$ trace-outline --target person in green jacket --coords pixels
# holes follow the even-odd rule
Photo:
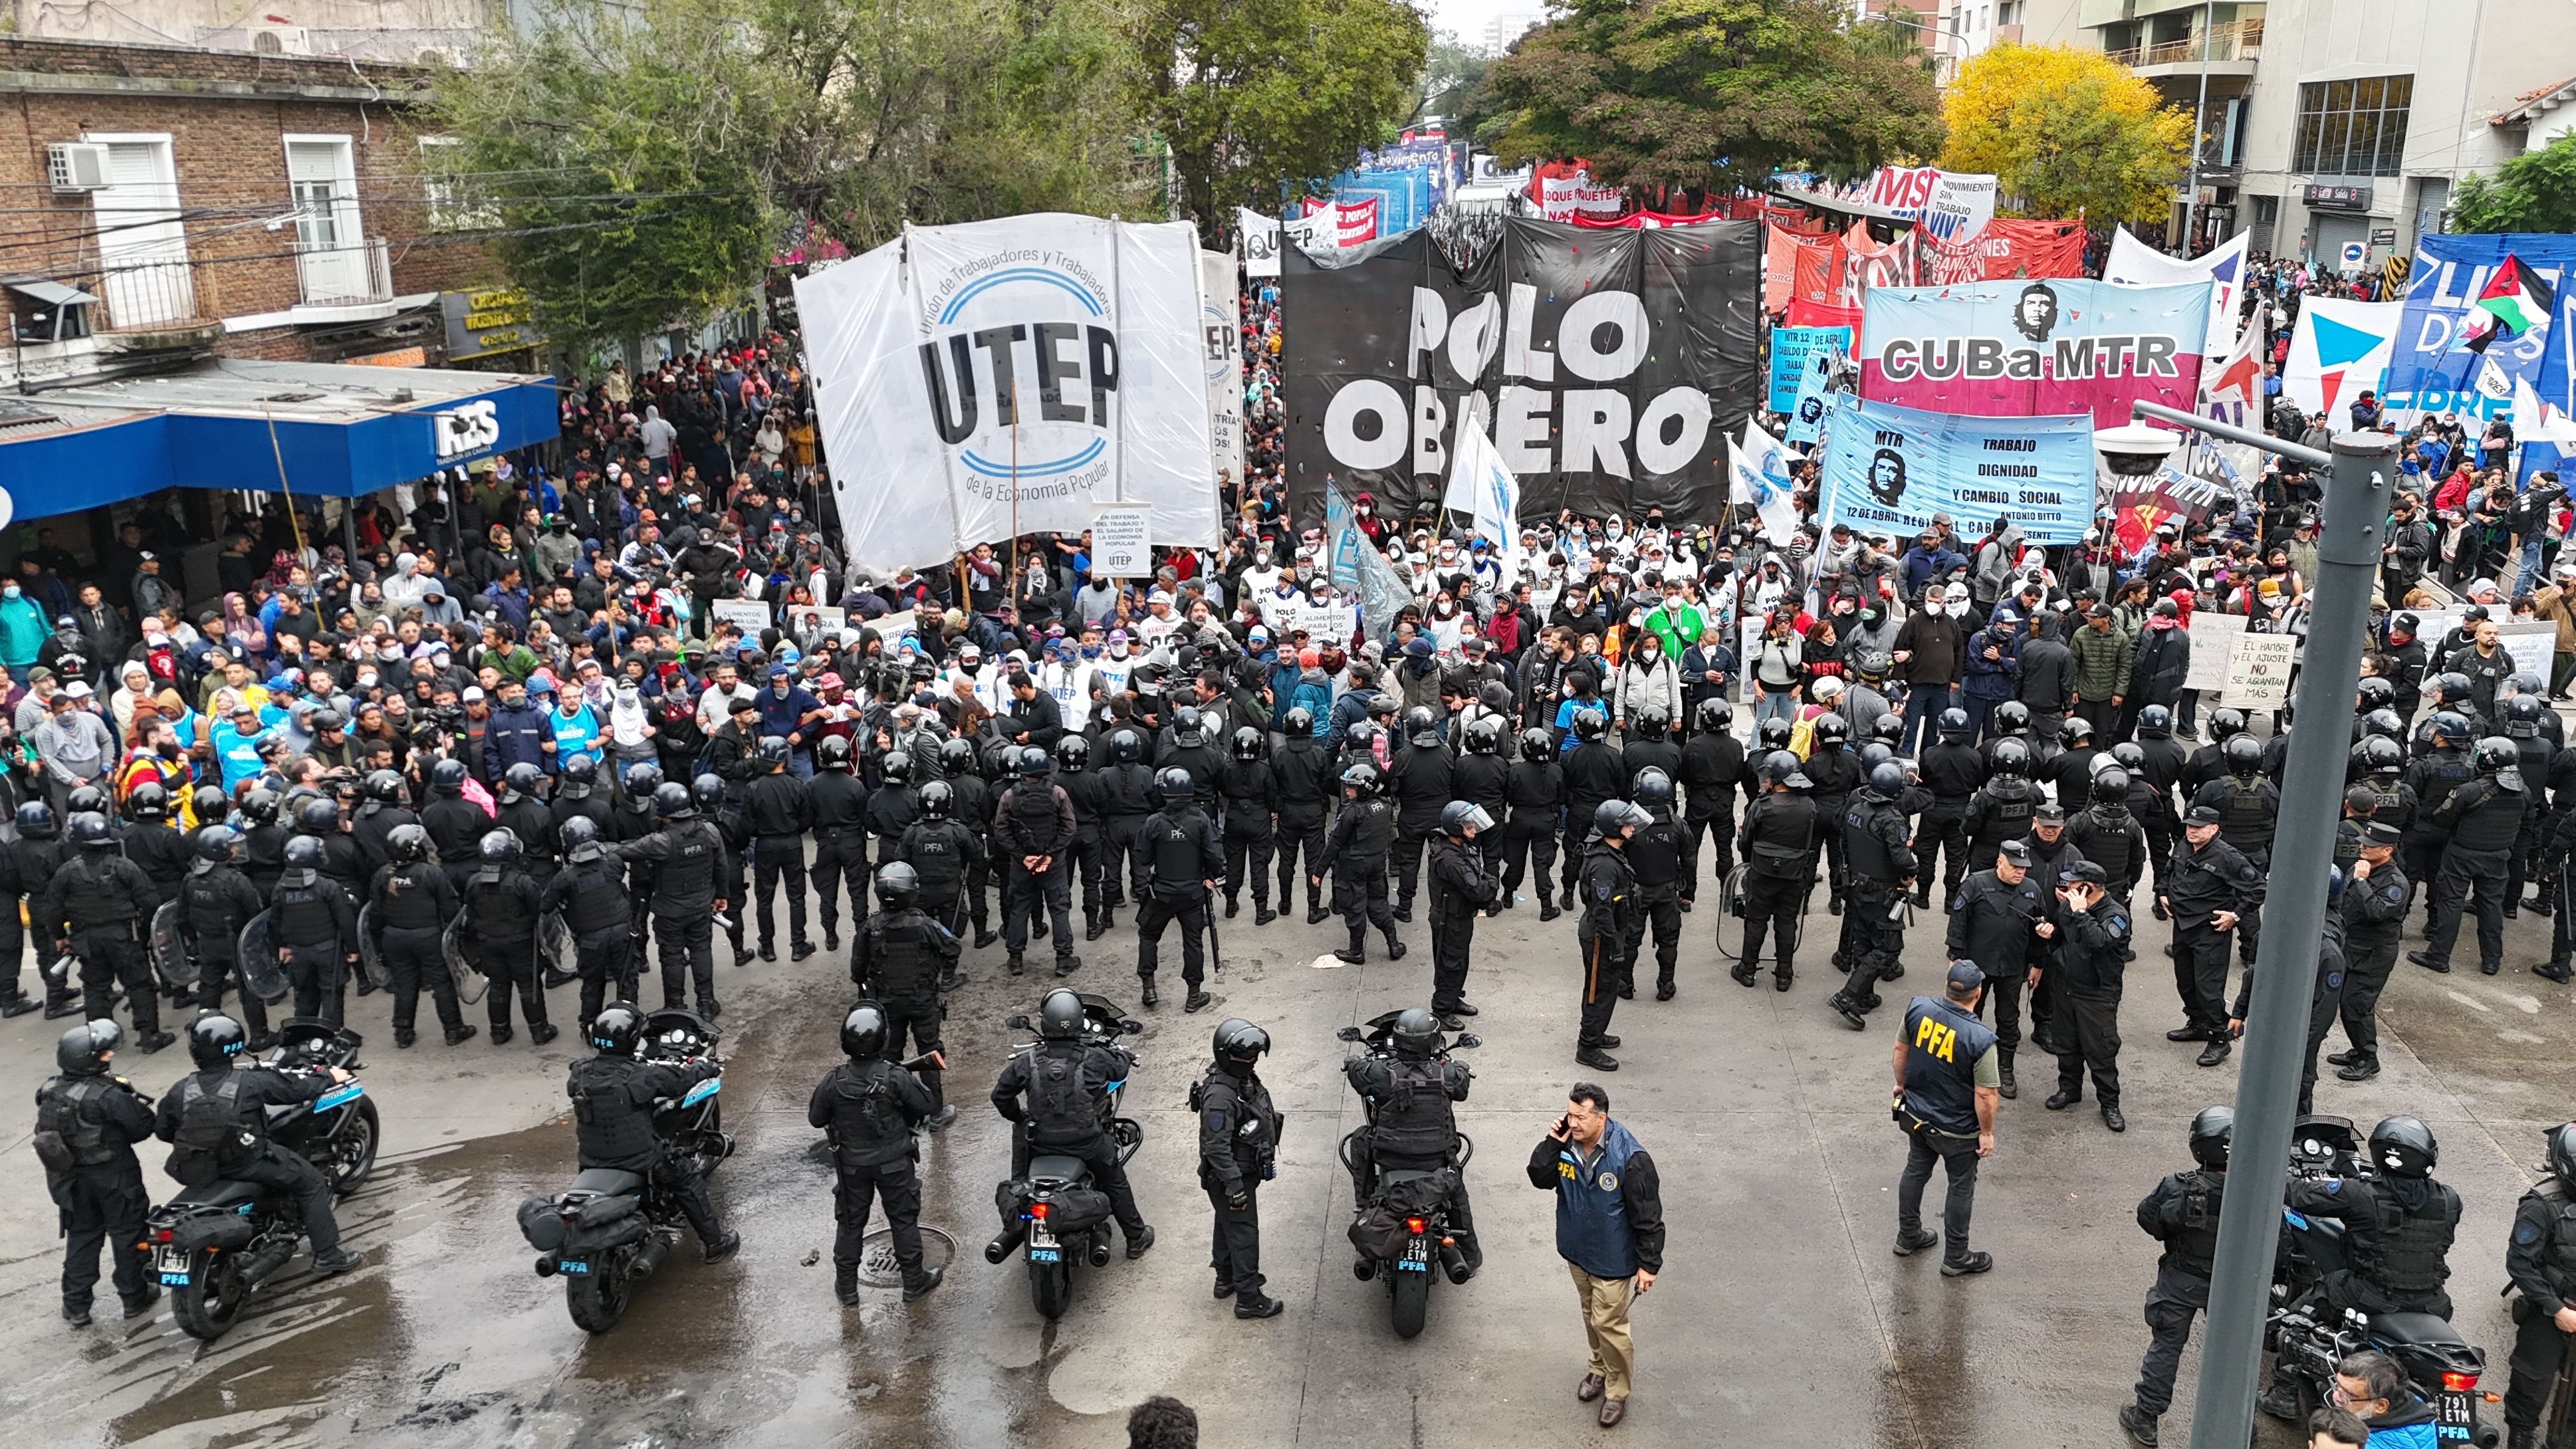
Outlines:
[[[1662,639],[1664,658],[1678,662],[1689,648],[1698,643],[1705,626],[1704,614],[1687,598],[1684,582],[1677,578],[1668,578],[1662,583],[1663,603],[1646,615],[1642,625]]]
[[[2089,608],[2085,625],[2077,629],[2067,643],[2074,657],[2073,689],[2075,714],[2091,723],[2098,739],[2109,739],[2126,691],[2133,661],[2133,640],[2117,628],[2111,607],[2097,602]]]
[[[0,586],[0,661],[17,682],[24,683],[52,629],[43,609],[23,592],[21,585],[13,579]]]

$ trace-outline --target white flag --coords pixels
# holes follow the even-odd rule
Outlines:
[[[1729,462],[1736,496],[1753,503],[1764,535],[1773,544],[1788,545],[1796,532],[1799,520],[1788,458],[1782,443],[1759,428],[1748,414],[1742,438],[1730,449]]]
[[[1521,495],[1520,483],[1501,458],[1478,417],[1464,409],[1456,431],[1451,476],[1445,494],[1454,507],[1472,507],[1474,532],[1496,542],[1505,579],[1518,580],[1524,563],[1520,548],[1518,514]]]
[[[2523,443],[2542,443],[2563,446],[2576,446],[2576,420],[2562,410],[2550,406],[2540,399],[2526,378],[2517,377],[2513,383],[2513,425],[2517,441]]]

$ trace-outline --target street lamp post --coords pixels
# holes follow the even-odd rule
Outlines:
[[[2206,0],[2201,35],[2201,60],[2194,120],[2193,148],[2187,175],[2185,219],[2182,234],[2174,255],[2189,259],[2197,204],[2199,162],[2203,145],[2211,47],[2214,40],[2214,0]]]
[[[2224,438],[2327,470],[2311,628],[2299,668],[2295,731],[2289,748],[2237,1092],[2229,1177],[2215,1253],[2192,1432],[2192,1449],[2243,1449],[2250,1439],[2281,1204],[2327,888],[2372,579],[2380,561],[2396,443],[2391,434],[2337,434],[2330,454],[2141,401],[2132,415]]]

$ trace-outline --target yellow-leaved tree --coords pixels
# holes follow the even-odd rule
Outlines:
[[[2070,219],[2081,213],[2098,222],[2154,220],[2167,216],[2174,188],[2184,178],[2194,131],[2190,111],[2178,106],[2161,106],[2156,88],[2100,53],[2064,47],[2004,44],[1962,63],[1942,102],[1949,134],[1939,162],[1946,170],[1997,175],[2001,214]]]

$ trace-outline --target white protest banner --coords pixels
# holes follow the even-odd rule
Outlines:
[[[2236,642],[2246,629],[2247,617],[2204,609],[2195,611],[2187,625],[2191,651],[2183,688],[2203,692],[2221,690],[2225,685]]]
[[[2138,241],[2124,226],[2116,229],[2101,279],[2122,286],[2148,287],[2210,282],[2208,326],[2203,339],[2204,356],[2217,360],[2233,352],[2251,233],[2243,233],[2196,259],[2174,259]]]
[[[1235,258],[1230,253],[1201,252],[1202,334],[1206,363],[1206,391],[1211,450],[1216,467],[1237,483],[1242,480],[1244,461],[1242,416],[1244,395],[1241,360],[1240,299]]]
[[[772,623],[772,609],[765,601],[733,599],[712,601],[710,609],[711,625],[734,624],[748,638],[755,637]]]
[[[2331,414],[2364,392],[2382,388],[2407,304],[2400,302],[2375,303],[2323,297],[2304,298],[2282,375],[2283,395],[2310,417]]]
[[[2556,646],[2557,625],[2552,621],[2503,623],[2498,626],[2498,642],[2515,660],[2517,671],[2537,674],[2545,681],[2550,678]]]
[[[917,613],[913,609],[887,613],[876,618],[861,621],[861,627],[875,631],[891,653],[894,644],[905,635],[916,633],[918,628]]]
[[[1993,217],[1999,184],[1996,175],[1946,172],[1932,166],[1917,167],[1881,167],[1873,174],[1865,199],[1916,222],[1927,234],[1947,245],[1962,245],[1976,238]]]
[[[1619,216],[1625,208],[1620,186],[1592,181],[1587,172],[1579,171],[1571,176],[1541,178],[1541,204],[1546,220],[1570,223],[1577,214],[1606,218]]]
[[[898,240],[796,282],[822,434],[836,464],[830,481],[854,568],[876,572],[943,563],[963,548],[1029,533],[1080,531],[1100,502],[1149,504],[1153,542],[1207,548],[1221,535],[1209,434],[1197,238],[1190,223],[1124,223],[1063,213],[907,229]]]
[[[1278,219],[1238,207],[1238,231],[1240,235],[1246,275],[1250,277],[1277,277],[1280,273],[1280,250],[1283,244],[1282,225]]]
[[[2299,642],[2295,635],[2244,633],[2236,639],[2222,693],[2221,707],[2254,710],[2278,710],[2285,706]]]
[[[1150,512],[1145,506],[1132,504],[1103,504],[1096,510],[1089,524],[1091,532],[1091,574],[1103,578],[1149,578],[1154,572],[1149,541]]]
[[[789,610],[789,622],[799,631],[814,630],[835,633],[846,627],[846,611],[838,606],[807,605]]]
[[[1305,630],[1310,645],[1319,647],[1327,641],[1347,645],[1353,630],[1352,610],[1348,604],[1303,605],[1289,611],[1283,625],[1291,631]]]

